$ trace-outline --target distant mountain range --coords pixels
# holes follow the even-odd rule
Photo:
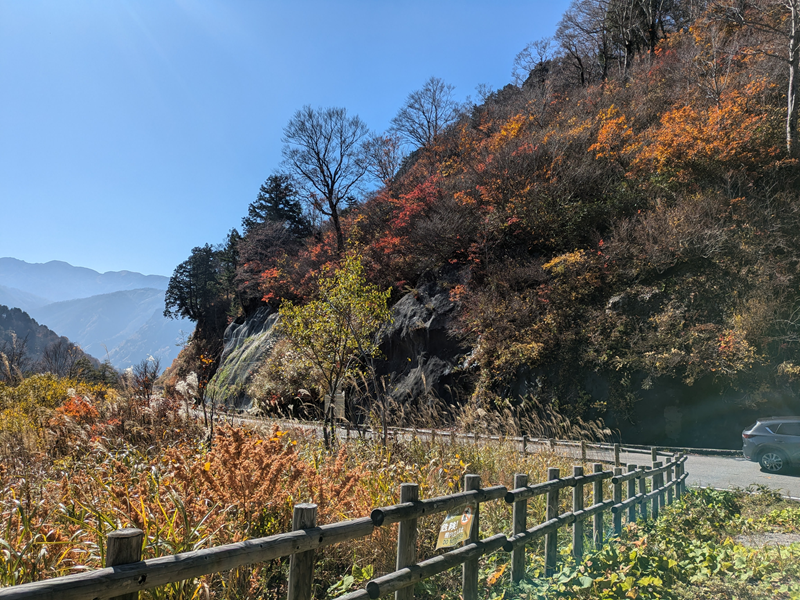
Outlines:
[[[125,369],[150,355],[160,358],[162,368],[168,367],[180,350],[179,344],[194,330],[194,324],[187,320],[171,320],[163,317],[164,295],[169,279],[163,276],[147,275],[126,271],[99,273],[90,269],[73,266],[61,261],[52,261],[42,264],[33,264],[12,258],[0,258],[0,304],[22,309],[32,317],[58,334],[81,346],[84,351],[102,360],[108,358],[117,369]]]
[[[16,259],[7,257],[0,259],[0,285],[22,291],[52,302],[64,301],[120,291],[147,288],[166,290],[170,278],[157,275],[148,275],[127,271],[99,273],[91,269],[73,266],[63,261],[52,261],[45,263],[29,263]]]

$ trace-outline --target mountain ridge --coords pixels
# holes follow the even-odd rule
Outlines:
[[[116,368],[123,370],[149,355],[160,358],[163,366],[168,366],[178,353],[178,344],[194,329],[194,325],[184,320],[172,320],[164,317],[164,294],[169,278],[156,275],[146,275],[128,270],[100,272],[84,267],[78,267],[57,259],[44,263],[30,263],[10,257],[0,258],[0,303],[21,310],[59,336],[64,336],[88,353],[109,359]]]
[[[166,290],[170,278],[160,275],[146,275],[128,270],[100,272],[84,267],[74,266],[64,261],[54,260],[43,263],[31,263],[11,257],[1,257],[0,262],[0,281],[4,286],[56,302],[76,299],[120,291],[147,288]]]

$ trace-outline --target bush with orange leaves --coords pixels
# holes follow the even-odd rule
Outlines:
[[[227,507],[228,513],[236,518],[241,531],[247,535],[267,535],[290,530],[294,503],[315,502],[319,506],[318,518],[320,523],[332,522],[357,515],[368,514],[371,500],[359,482],[366,474],[361,468],[348,468],[346,448],[342,448],[335,456],[313,456],[313,464],[297,452],[297,441],[290,441],[286,433],[274,426],[268,439],[262,439],[250,431],[226,426],[219,429],[214,446],[205,457],[198,456],[187,458],[177,450],[168,451],[167,458],[172,466],[173,477],[185,498],[197,497],[207,502]]]

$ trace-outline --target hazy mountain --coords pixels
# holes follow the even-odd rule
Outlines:
[[[116,368],[123,369],[150,355],[159,357],[163,368],[168,366],[177,355],[180,348],[176,345],[194,329],[194,324],[186,320],[171,320],[163,317],[164,305],[164,291],[158,289],[146,288],[121,291],[49,304],[32,310],[33,317],[81,346],[83,350],[103,359],[108,357]]]
[[[33,309],[43,306],[53,301],[15,288],[0,285],[0,304],[10,307],[16,307],[28,312]]]
[[[163,304],[136,332],[119,345],[109,351],[109,358],[112,364],[118,368],[123,369],[137,363],[149,355],[160,358],[162,370],[170,365],[181,349],[194,329],[194,323],[187,320],[177,321],[163,318]]]
[[[30,263],[20,260],[6,257],[0,259],[0,285],[54,301],[64,301],[120,291],[147,288],[166,290],[170,278],[157,275],[148,275],[127,271],[112,271],[101,274],[91,269],[73,266],[63,261],[52,261],[45,263]]]

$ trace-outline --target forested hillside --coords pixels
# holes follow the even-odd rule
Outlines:
[[[94,371],[100,365],[97,360],[84,352],[65,337],[60,336],[45,326],[39,324],[26,313],[18,308],[11,308],[0,304],[0,382],[15,384],[20,381],[27,375],[34,372],[49,372],[57,376],[72,377]]]
[[[602,417],[617,428],[638,422],[649,413],[668,420],[670,408],[689,413],[700,396],[722,398],[726,409],[793,410],[800,367],[799,279],[800,237],[796,96],[800,14],[798,0],[679,1],[574,0],[551,39],[535,41],[520,52],[513,66],[513,82],[498,91],[480,89],[480,101],[459,106],[449,85],[434,77],[406,98],[388,132],[375,134],[343,109],[300,109],[284,130],[284,161],[266,181],[243,223],[222,245],[196,248],[174,274],[167,292],[167,311],[196,321],[199,326],[178,370],[185,373],[200,356],[219,356],[224,327],[264,306],[306,302],[315,297],[317,276],[350,252],[360,255],[368,281],[392,292],[391,303],[431,282],[457,302],[457,314],[448,328],[455,346],[467,348],[457,376],[458,398],[488,410],[534,398],[571,416]],[[291,350],[279,345],[284,366],[292,362]],[[672,400],[652,399],[658,389],[669,389]]]

